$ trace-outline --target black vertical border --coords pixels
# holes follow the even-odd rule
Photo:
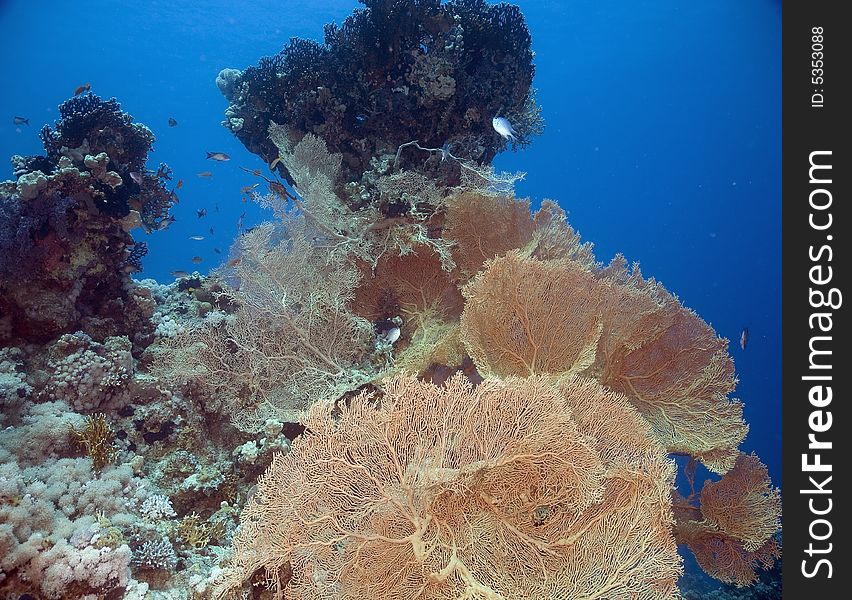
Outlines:
[[[852,109],[848,81],[852,76],[852,19],[844,18],[852,4],[837,0],[786,0],[782,11],[783,51],[782,147],[783,263],[783,587],[784,599],[823,599],[848,598],[852,592],[852,565],[849,561],[850,531],[847,525],[852,507],[849,502],[852,479],[848,466],[852,460],[849,382],[852,378],[852,339],[849,332],[850,274],[849,238],[852,234],[849,145],[852,141],[848,114]],[[826,473],[803,473],[802,454],[808,451],[809,419],[816,408],[809,402],[809,392],[815,382],[803,380],[803,376],[817,373],[809,369],[810,343],[812,335],[831,335],[829,356],[831,381],[821,383],[832,386],[833,402],[820,410],[831,412],[832,427],[816,436],[833,444],[831,450],[811,450],[821,454],[821,462],[832,464],[830,494],[808,494],[801,491],[815,488],[809,476],[823,482]],[[831,162],[831,184],[815,185],[809,181],[810,156],[813,151],[831,151],[819,159]],[[811,289],[837,287],[844,296],[839,309],[813,308],[809,299]],[[823,27],[823,83],[812,82],[813,27]],[[832,196],[831,206],[821,212],[811,209],[809,195],[816,188],[827,188]],[[831,311],[832,331],[827,334],[809,327],[812,313]],[[832,282],[816,287],[810,280],[812,266],[818,265],[832,269]],[[831,213],[831,230],[817,231],[809,225],[809,214],[822,221]],[[824,563],[814,577],[806,577],[803,571],[812,571],[820,557],[831,561],[831,578]],[[822,541],[812,539],[812,531],[821,538],[829,531],[826,523],[811,524],[821,517],[831,522],[831,536]],[[817,253],[824,244],[831,247],[831,261],[824,250],[821,261],[813,261],[808,253]],[[813,499],[816,510],[826,509],[830,497],[832,510],[822,517],[813,514],[808,502]],[[822,93],[825,101],[820,109],[812,106],[813,93]],[[819,192],[816,201],[824,203],[827,196]],[[818,552],[830,548],[828,553],[809,552],[811,543]],[[825,413],[815,417],[824,423]]]

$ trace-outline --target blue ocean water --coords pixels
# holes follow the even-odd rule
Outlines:
[[[534,83],[546,122],[546,132],[524,151],[498,156],[497,167],[529,173],[518,189],[520,196],[557,199],[586,240],[594,241],[600,261],[620,252],[663,283],[731,342],[739,380],[736,395],[745,402],[745,416],[752,429],[742,448],[759,453],[777,486],[781,485],[781,261],[780,215],[781,121],[780,78],[781,8],[779,0],[649,1],[575,0],[550,2],[520,1],[533,38],[537,71]],[[239,189],[257,181],[238,167],[263,167],[220,122],[227,104],[213,82],[222,67],[243,68],[276,51],[292,36],[320,39],[324,22],[343,20],[358,4],[350,0],[225,2],[221,0],[170,2],[85,2],[6,0],[0,4],[0,64],[6,82],[0,100],[0,157],[41,152],[40,126],[57,118],[56,106],[86,81],[100,97],[118,97],[124,109],[151,128],[158,139],[148,167],[167,162],[183,182],[175,223],[167,230],[143,237],[150,247],[142,275],[170,282],[173,269],[207,271],[226,256],[242,212],[246,228],[268,216],[251,202],[243,203]],[[207,151],[226,152],[233,160],[223,164],[205,159]],[[750,343],[744,352],[737,343],[743,326],[750,330]],[[13,124],[13,115],[29,118],[30,126]],[[0,168],[0,179],[12,177],[9,166]]]

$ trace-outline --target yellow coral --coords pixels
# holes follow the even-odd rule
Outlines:
[[[88,417],[86,425],[80,432],[71,426],[70,432],[85,449],[92,460],[92,468],[95,473],[99,473],[103,467],[114,459],[118,451],[113,445],[115,435],[111,427],[106,420],[106,416],[102,413],[96,413]]]

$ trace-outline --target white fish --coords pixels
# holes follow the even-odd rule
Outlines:
[[[516,135],[517,135],[510,122],[504,117],[495,116],[492,120],[492,125],[495,131],[503,137],[503,139],[516,141]]]
[[[393,344],[399,339],[401,335],[401,331],[399,327],[393,327],[387,331],[384,335],[385,339],[388,343]]]

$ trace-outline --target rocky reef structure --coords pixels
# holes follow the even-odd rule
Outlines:
[[[534,73],[529,31],[519,8],[508,4],[490,5],[483,0],[364,0],[366,8],[358,10],[340,25],[326,25],[323,43],[294,38],[279,53],[241,71],[231,68],[221,71],[216,84],[229,102],[224,123],[249,150],[271,164],[280,152],[267,133],[271,123],[286,124],[289,144],[296,145],[309,133],[322,139],[332,154],[341,154],[341,180],[336,185],[349,185],[348,202],[355,207],[378,201],[368,171],[386,170],[389,161],[430,173],[430,177],[446,184],[458,183],[459,167],[454,161],[442,161],[440,152],[424,165],[422,150],[412,148],[398,156],[399,147],[414,140],[422,147],[440,149],[478,164],[488,164],[507,143],[492,129],[492,118],[499,115],[509,118],[518,134],[517,146],[527,145],[531,137],[541,132],[543,124],[531,85]],[[285,164],[276,167],[292,183],[297,178]]]
[[[269,190],[252,194],[276,219],[239,235],[227,263],[207,276],[195,272],[169,285],[130,279],[139,255],[128,232],[137,225],[153,231],[169,224],[168,169],[144,170],[153,135],[110,102],[85,94],[62,105],[60,122],[44,130],[45,156],[14,159],[17,181],[0,183],[0,324],[0,597],[58,600],[132,599],[487,598],[492,600],[552,597],[677,598],[682,562],[676,546],[688,547],[704,571],[741,589],[764,588],[779,555],[780,497],[760,460],[739,450],[747,433],[726,340],[666,289],[619,255],[606,265],[598,261],[555,202],[544,200],[537,211],[512,191],[519,174],[496,173],[490,161],[507,144],[491,126],[493,116],[505,116],[519,133],[519,147],[541,128],[531,86],[533,71],[529,33],[518,8],[472,0],[371,0],[339,27],[327,26],[324,44],[295,39],[278,55],[242,72],[223,70],[217,82],[230,102],[227,125],[283,179],[257,171]],[[676,457],[685,457],[690,494],[675,490]],[[697,493],[694,478],[699,463],[714,473]]]
[[[693,550],[703,570],[724,581],[747,587],[778,558],[779,500],[766,472],[738,450],[748,431],[739,400],[729,397],[737,384],[726,341],[664,287],[618,255],[607,265],[598,262],[555,203],[545,200],[537,213],[511,192],[516,175],[495,173],[489,162],[506,144],[490,127],[490,118],[505,113],[527,141],[539,124],[532,100],[530,39],[516,9],[477,2],[369,2],[339,28],[327,26],[324,45],[295,39],[280,54],[242,72],[223,70],[217,82],[230,103],[225,125],[287,181],[267,179],[270,193],[254,198],[275,212],[279,222],[238,242],[243,267],[222,272],[235,304],[234,322],[246,325],[185,332],[162,356],[155,370],[168,380],[187,359],[196,371],[186,390],[219,379],[240,385],[228,389],[234,424],[251,434],[268,416],[299,417],[306,431],[260,481],[259,498],[245,510],[233,555],[217,585],[220,596],[265,583],[276,598],[370,597],[538,597],[541,593],[513,588],[500,578],[520,565],[538,564],[559,589],[583,589],[584,560],[594,556],[597,572],[613,573],[602,585],[612,597],[662,597],[673,594],[681,563],[668,551],[678,542]],[[476,486],[514,487],[490,467],[512,461],[495,448],[479,456],[479,430],[510,430],[494,422],[469,430],[466,422],[488,412],[461,388],[461,373],[484,394],[495,386],[540,385],[555,393],[565,385],[582,389],[572,413],[585,433],[595,428],[580,416],[584,410],[602,410],[596,385],[641,416],[641,441],[616,437],[634,450],[655,443],[671,456],[688,456],[722,478],[707,483],[700,503],[667,487],[665,507],[646,523],[666,523],[634,548],[612,555],[610,542],[569,549],[561,545],[589,533],[609,500],[624,509],[646,492],[622,494],[604,485],[597,509],[572,512],[562,500],[538,501],[535,490],[513,499]],[[492,529],[505,532],[497,545],[516,560],[495,574],[483,554],[471,549],[464,523],[478,524],[472,539],[484,540]],[[630,589],[620,560],[634,552],[660,558],[654,585]],[[421,447],[438,448],[434,457],[409,448],[405,438],[388,434],[398,418],[415,438],[422,422],[441,424]],[[293,365],[322,374],[325,384],[306,391],[285,382]],[[458,417],[439,399],[430,404],[435,414],[409,414],[422,398],[442,397],[447,391],[469,411]],[[460,72],[473,48],[497,69]],[[347,324],[329,341],[325,324],[333,317]],[[453,23],[462,34],[463,47],[446,42]],[[563,530],[524,529],[539,518]],[[263,317],[257,313],[259,273],[263,273]],[[347,489],[357,489],[364,505],[352,506]],[[251,356],[235,376],[229,374],[239,356]],[[529,420],[543,417],[525,400]],[[544,576],[514,573],[513,582]],[[505,392],[506,411],[519,400]],[[498,518],[491,526],[478,510]],[[356,437],[360,450],[349,447],[349,435]],[[654,479],[645,463],[642,481]],[[345,348],[348,363],[334,361]],[[442,537],[455,531],[458,545]],[[500,439],[508,447],[527,442]],[[518,535],[521,551],[508,540]],[[319,279],[316,264],[328,266]]]
[[[154,304],[145,292],[132,284],[131,273],[141,269],[141,259],[147,251],[145,243],[134,240],[129,232],[139,225],[149,231],[165,226],[174,197],[166,187],[171,172],[164,164],[154,173],[144,169],[154,137],[150,130],[122,111],[116,99],[105,101],[89,92],[64,102],[59,108],[60,118],[53,127],[45,126],[41,133],[45,155],[11,158],[16,179],[0,184],[0,340],[16,342],[44,342],[62,334],[83,330],[99,340],[116,335],[128,335],[138,348],[151,341],[151,333],[146,327]]]

